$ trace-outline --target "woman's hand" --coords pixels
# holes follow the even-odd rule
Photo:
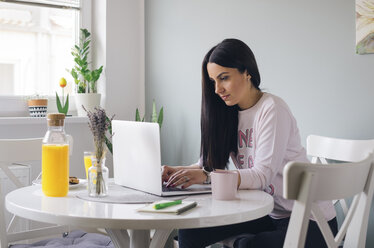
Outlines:
[[[169,187],[176,187],[181,185],[181,188],[186,188],[192,185],[193,184],[199,184],[203,183],[206,179],[206,176],[202,169],[195,169],[197,168],[189,169],[184,168],[176,171],[169,176],[167,182],[166,186]],[[167,170],[170,170],[171,167],[168,167]]]
[[[169,166],[165,165],[163,166],[162,167],[162,182],[168,182],[169,179],[171,175],[178,171],[179,170],[181,169],[176,166]]]

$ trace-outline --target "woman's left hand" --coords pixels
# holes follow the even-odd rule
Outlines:
[[[201,184],[206,180],[206,176],[202,169],[183,169],[176,172],[170,176],[168,181],[166,185],[168,187],[176,187],[181,185],[181,188],[186,188],[192,185],[193,184]]]

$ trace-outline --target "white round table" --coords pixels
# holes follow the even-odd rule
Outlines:
[[[273,198],[268,194],[262,191],[254,190],[240,190],[238,193],[238,200],[224,201],[213,200],[210,194],[189,196],[187,200],[192,200],[198,203],[197,207],[190,210],[179,215],[171,214],[152,213],[138,212],[137,210],[146,204],[118,204],[89,201],[83,200],[75,196],[79,190],[73,190],[65,197],[47,197],[43,195],[40,185],[35,185],[18,189],[7,194],[5,201],[6,208],[10,212],[21,217],[33,220],[62,225],[96,227],[105,228],[111,237],[113,242],[116,247],[131,247],[135,248],[140,247],[163,247],[168,237],[173,229],[209,227],[239,223],[259,218],[269,214],[273,208]],[[151,242],[149,241],[150,229],[156,230]],[[125,230],[128,229],[129,233]]]

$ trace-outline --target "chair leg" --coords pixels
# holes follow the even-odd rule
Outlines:
[[[292,213],[288,227],[284,244],[284,247],[291,248],[295,248],[304,247],[308,226],[309,218],[311,211],[312,200],[309,196],[312,189],[316,181],[314,177],[315,176],[313,172],[306,172],[302,174],[302,178],[299,193],[298,200],[295,200],[293,208]]]

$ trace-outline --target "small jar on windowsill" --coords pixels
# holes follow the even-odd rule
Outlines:
[[[30,99],[26,102],[28,102],[28,106],[30,115],[32,117],[45,117],[47,112],[48,99]]]

